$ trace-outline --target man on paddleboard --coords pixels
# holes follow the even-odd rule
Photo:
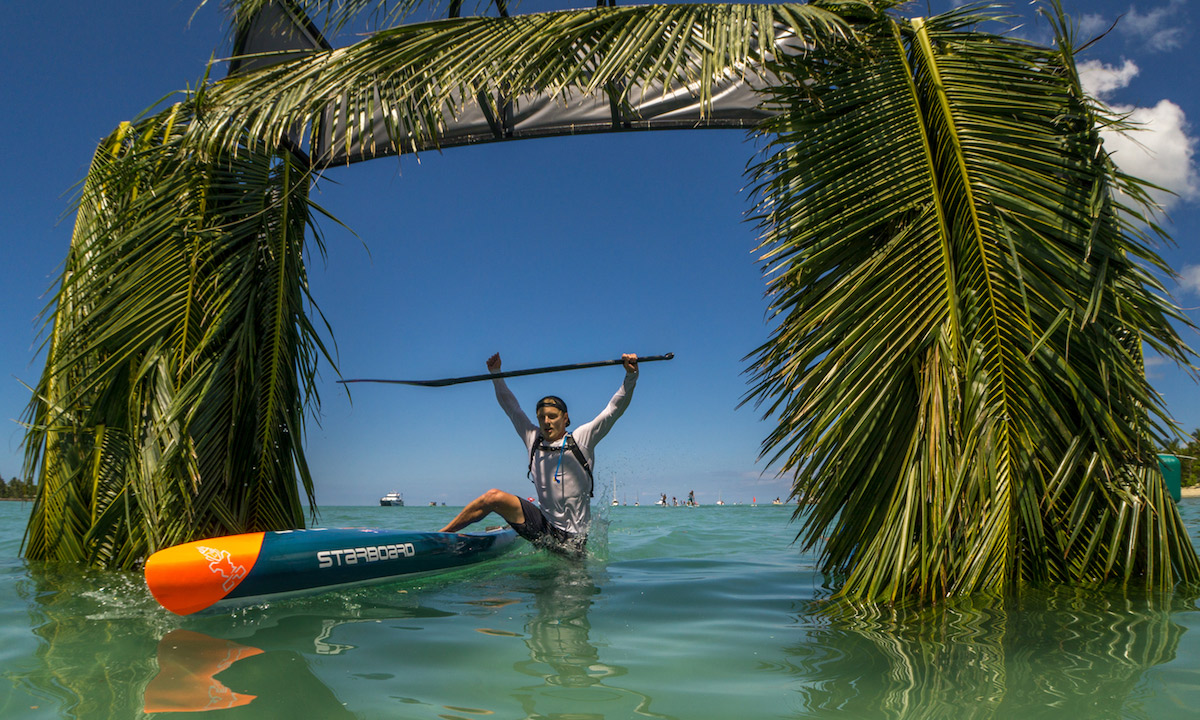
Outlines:
[[[502,378],[493,379],[497,399],[523,440],[530,455],[529,474],[535,486],[540,507],[521,497],[498,489],[492,489],[470,502],[441,532],[456,532],[493,512],[504,518],[519,534],[535,544],[582,553],[590,523],[590,500],[593,490],[594,449],[629,405],[638,376],[638,359],[636,354],[622,354],[622,360],[626,373],[622,385],[601,413],[591,421],[570,431],[570,420],[565,402],[556,396],[546,396],[536,404],[537,425],[528,418]],[[495,353],[486,363],[490,373],[499,373],[501,369],[500,355]]]

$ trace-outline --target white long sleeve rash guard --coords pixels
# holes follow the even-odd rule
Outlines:
[[[552,524],[574,535],[586,536],[590,523],[590,493],[592,485],[587,473],[572,452],[563,448],[565,438],[552,444],[552,449],[539,449],[534,453],[531,474],[541,510]],[[594,450],[599,441],[604,438],[629,405],[637,379],[637,373],[626,373],[623,383],[601,413],[591,421],[568,431],[587,459],[594,472],[596,468]],[[496,397],[524,442],[528,455],[540,434],[539,428],[523,411],[503,379],[493,379]]]

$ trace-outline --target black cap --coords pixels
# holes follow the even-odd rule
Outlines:
[[[556,396],[546,396],[537,403],[536,409],[539,410],[544,407],[554,407],[565,413],[567,412],[567,407],[564,401]]]

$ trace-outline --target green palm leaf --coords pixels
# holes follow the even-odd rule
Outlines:
[[[963,11],[925,20],[884,19],[859,30],[867,50],[829,63],[811,58],[785,59],[778,71],[793,81],[771,91],[782,113],[768,125],[772,149],[755,169],[777,330],[755,359],[756,384],[749,397],[780,419],[763,450],[794,476],[797,495],[813,500],[800,537],[812,548],[826,538],[824,569],[841,579],[844,598],[891,601],[981,591],[1010,591],[1026,582],[1130,580],[1138,576],[1157,587],[1200,577],[1198,564],[1155,469],[1152,415],[1165,424],[1165,412],[1145,381],[1139,348],[1143,340],[1185,365],[1191,355],[1169,324],[1181,315],[1163,299],[1143,265],[1163,266],[1110,199],[1118,188],[1138,187],[1112,170],[1095,131],[1101,119],[1079,89],[1069,53],[966,29],[985,18]]]
[[[288,157],[245,150],[235,158],[200,159],[180,144],[189,118],[181,105],[136,125],[123,127],[100,146],[81,195],[72,248],[55,301],[47,365],[29,413],[28,464],[41,467],[42,481],[27,535],[27,557],[126,567],[158,548],[200,536],[303,525],[296,476],[312,501],[312,486],[301,450],[303,397],[314,397],[311,382],[317,356],[326,353],[307,315],[302,252],[310,215],[306,178]]]
[[[303,128],[314,138],[327,134],[346,147],[374,142],[371,119],[382,112],[389,125],[390,142],[399,150],[436,140],[440,129],[482,93],[496,102],[497,95],[530,92],[560,99],[569,92],[597,95],[611,92],[613,101],[623,103],[640,88],[694,83],[701,103],[711,103],[713,85],[724,77],[760,74],[763,63],[774,54],[777,34],[789,32],[815,48],[848,36],[849,28],[841,16],[818,5],[658,5],[549,12],[510,17],[476,17],[410,24],[384,31],[350,47],[318,52],[220,82],[207,93],[202,118],[192,129],[199,146],[230,152],[249,134],[270,144]],[[868,4],[847,2],[843,6],[869,10]]]

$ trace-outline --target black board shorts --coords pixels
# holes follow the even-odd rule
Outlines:
[[[525,523],[508,523],[518,534],[536,546],[569,556],[583,556],[587,537],[570,533],[550,523],[541,509],[526,499],[518,496],[524,517]]]

